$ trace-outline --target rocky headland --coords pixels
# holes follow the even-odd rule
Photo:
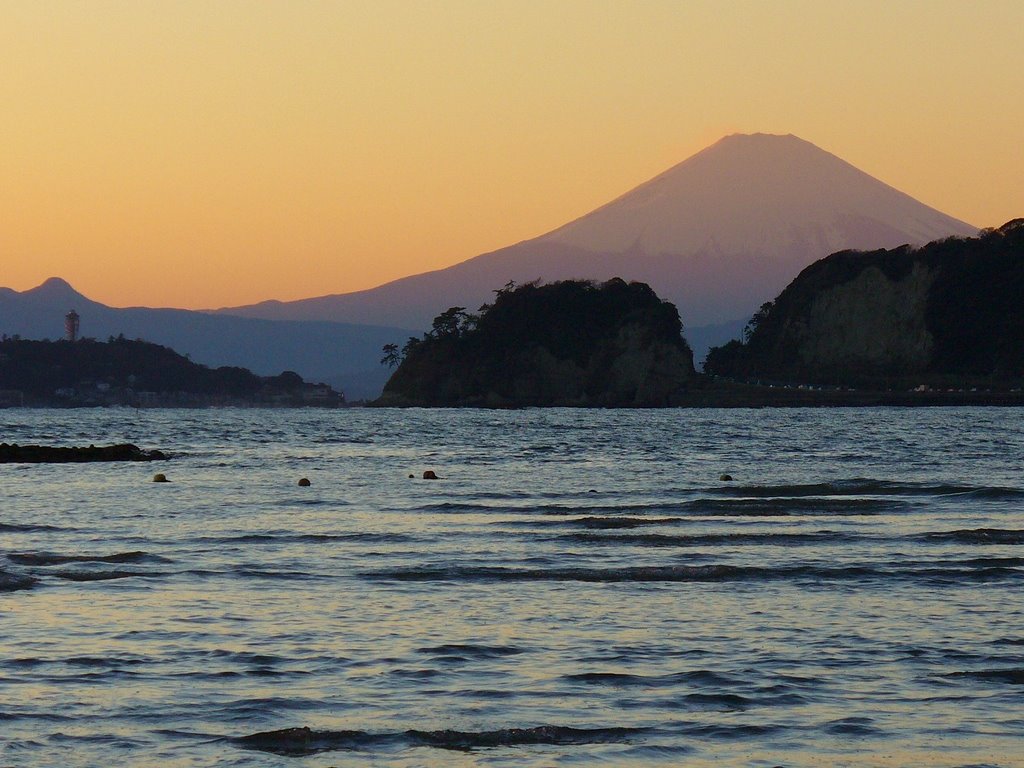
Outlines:
[[[675,306],[660,299],[648,285],[616,279],[600,284],[584,281],[561,281],[543,285],[532,283],[516,287],[510,284],[497,292],[493,304],[482,306],[480,314],[471,314],[456,306],[436,317],[431,331],[420,338],[411,338],[400,353],[394,344],[385,349],[386,361],[398,366],[375,405],[516,407],[531,406],[648,407],[679,405],[696,380],[692,352],[682,336],[682,325]]]
[[[797,382],[808,385],[927,391],[1019,390],[1024,371],[1024,218],[971,238],[946,238],[915,249],[908,247],[868,252],[847,251],[835,253],[806,268],[775,300],[764,305],[747,327],[745,342],[735,341],[710,351],[705,366],[706,373],[743,381]]]
[[[647,285],[614,280],[603,284],[575,281],[505,287],[477,316],[455,306],[436,318],[431,332],[408,342],[402,350],[390,344],[384,359],[398,366],[377,405],[514,407],[529,406],[633,407],[671,406],[712,407],[927,405],[1024,405],[1024,220],[1018,219],[972,238],[946,238],[918,248],[837,252],[807,267],[775,300],[767,303],[753,316],[742,341],[733,341],[708,353],[704,375],[695,372],[675,306],[659,299]]]

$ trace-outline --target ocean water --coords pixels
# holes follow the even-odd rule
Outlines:
[[[0,465],[0,766],[822,766],[1021,766],[1024,755],[1024,409],[853,409],[596,411],[308,410],[0,410],[1,441],[67,445],[129,441],[176,454],[159,464]]]

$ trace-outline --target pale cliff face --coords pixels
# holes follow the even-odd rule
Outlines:
[[[934,273],[921,263],[915,263],[911,272],[900,280],[892,280],[876,267],[869,267],[852,280],[821,292],[814,298],[808,317],[789,331],[796,335],[798,353],[801,363],[809,368],[830,368],[917,371],[925,370],[930,361],[935,341],[926,326],[926,310],[929,290],[934,279]]]
[[[618,355],[611,367],[609,387],[617,399],[637,405],[650,404],[668,404],[681,383],[693,378],[693,359],[688,352],[684,352],[675,347],[649,339],[645,329],[638,325],[630,325],[621,329],[615,342]]]

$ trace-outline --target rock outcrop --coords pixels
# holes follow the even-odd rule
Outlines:
[[[647,285],[615,279],[600,285],[585,281],[563,281],[541,286],[531,284],[499,290],[494,304],[483,307],[480,316],[466,314],[462,308],[454,307],[435,319],[432,332],[407,344],[400,365],[388,383],[377,405],[470,406],[497,407],[546,406],[652,407],[674,405],[695,377],[691,351],[683,338],[678,312],[672,304],[662,301]]]
[[[746,343],[734,342],[710,351],[705,368],[708,373],[737,377],[797,380],[811,383],[862,384],[886,378],[977,377],[1012,380],[1024,377],[1024,220],[1019,219],[970,239],[948,238],[915,250],[908,247],[864,253],[849,251],[834,254],[806,268],[774,301],[763,306],[748,326]]]
[[[67,463],[165,460],[168,456],[159,450],[144,450],[132,444],[120,444],[108,446],[68,447],[57,447],[33,445],[23,445],[0,443],[0,463]]]

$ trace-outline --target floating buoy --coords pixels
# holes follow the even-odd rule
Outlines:
[[[722,481],[733,481],[733,477],[731,475],[727,474],[721,474],[719,480]]]
[[[166,476],[162,473],[156,473],[153,478],[153,482],[158,483],[165,483],[169,482]]]
[[[414,479],[414,474],[411,474],[411,472],[408,476],[409,479]]]
[[[312,484],[308,478],[301,478],[298,482],[298,486],[303,487],[308,487]]]
[[[422,478],[426,480],[435,480],[439,479],[435,472],[431,470],[428,470],[423,472]]]

